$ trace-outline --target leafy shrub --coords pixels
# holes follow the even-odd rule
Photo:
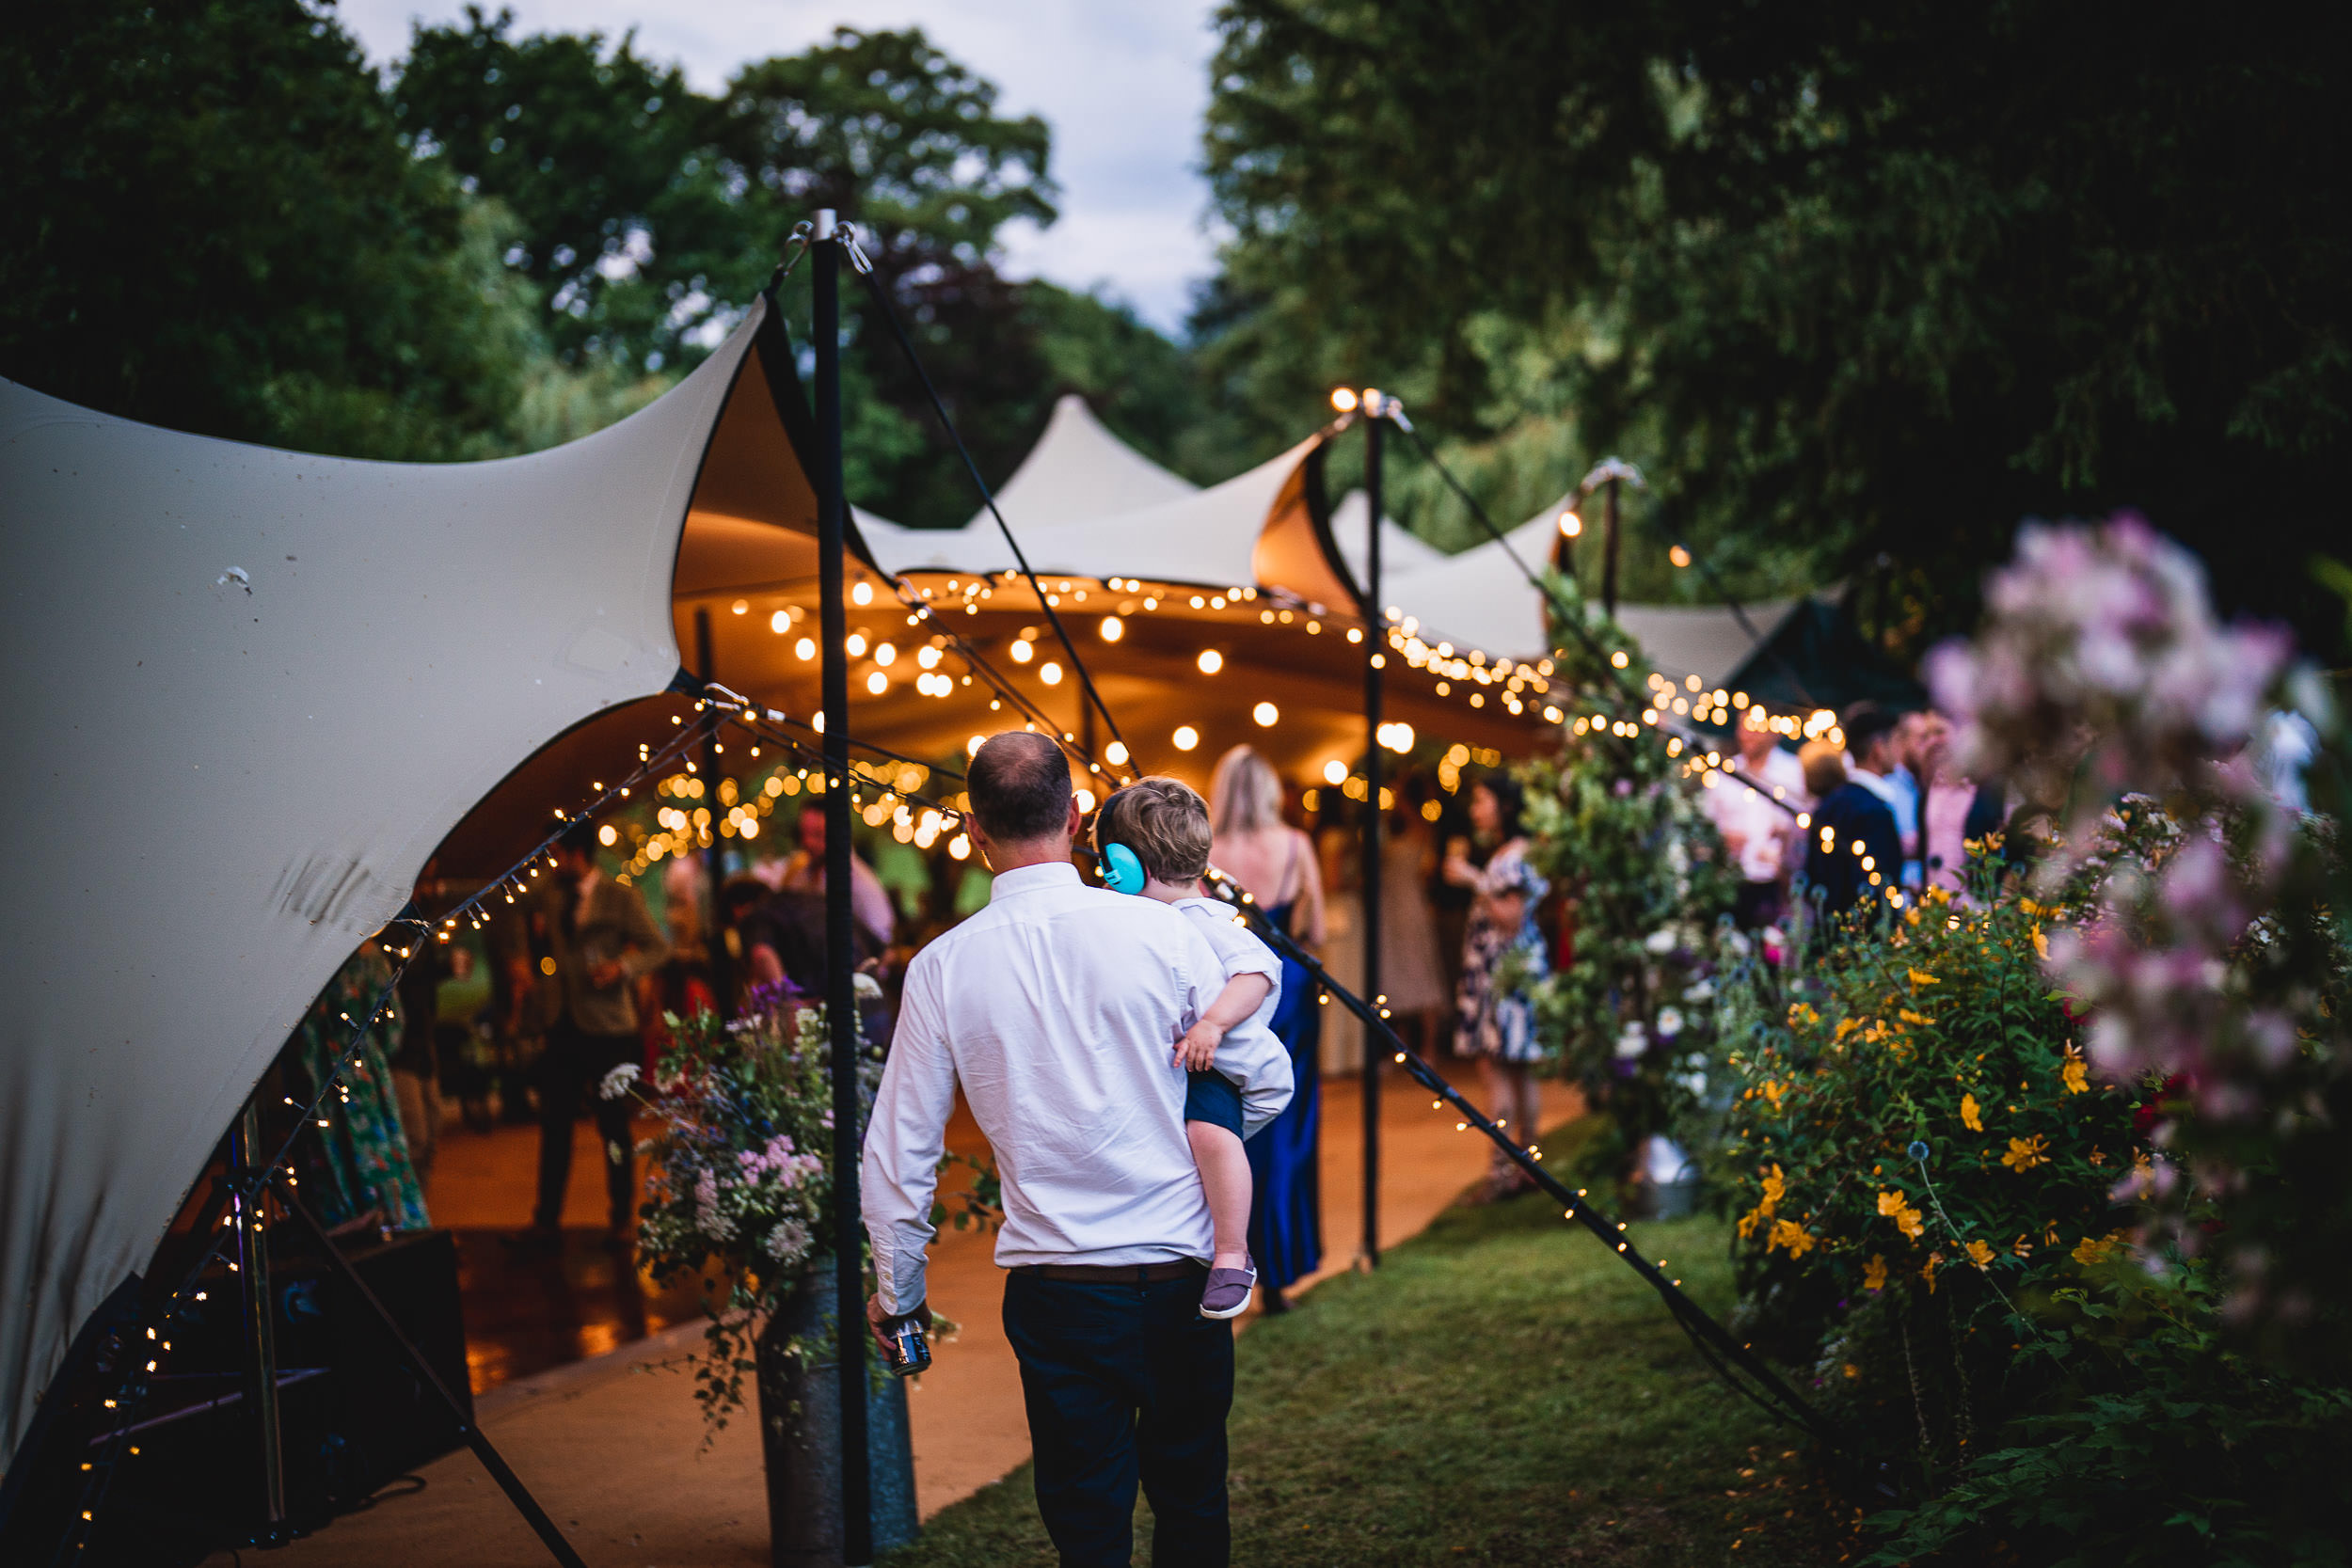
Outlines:
[[[1816,1363],[1820,1399],[1887,1452],[1915,1455],[1915,1480],[1931,1481],[1961,1463],[1987,1430],[2027,1405],[2032,1388],[2015,1366],[2024,1316],[2120,1247],[2111,1190],[2148,1160],[2129,1096],[2090,1081],[2074,1025],[2039,970],[2048,911],[2018,897],[1980,905],[1935,895],[1902,912],[1885,937],[1831,945],[1780,990],[1752,974],[1738,1002],[1747,1028],[1725,1057],[1738,1086],[1720,1159],[1733,1195],[1746,1328],[1792,1360]]]

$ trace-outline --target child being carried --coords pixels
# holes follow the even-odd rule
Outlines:
[[[1227,982],[1216,1000],[1175,1045],[1175,1060],[1188,1069],[1184,1115],[1187,1134],[1214,1227],[1214,1257],[1200,1312],[1206,1318],[1230,1320],[1247,1307],[1257,1275],[1246,1244],[1253,1182],[1245,1148],[1243,1104],[1240,1088],[1213,1067],[1223,1037],[1237,1028],[1264,1029],[1279,1001],[1281,964],[1273,952],[1242,926],[1232,908],[1203,895],[1200,880],[1207,868],[1212,837],[1208,806],[1199,794],[1172,777],[1144,778],[1112,795],[1100,810],[1094,830],[1098,850],[1123,844],[1136,856],[1145,875],[1141,895],[1172,905],[1198,922],[1222,964]]]

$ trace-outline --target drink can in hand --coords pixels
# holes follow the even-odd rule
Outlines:
[[[929,1367],[932,1358],[923,1323],[914,1316],[904,1316],[893,1320],[889,1328],[887,1358],[893,1372],[901,1377],[920,1372]]]

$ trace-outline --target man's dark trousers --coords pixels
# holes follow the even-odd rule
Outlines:
[[[614,1067],[640,1059],[641,1044],[634,1035],[605,1035],[581,1032],[566,1018],[551,1032],[539,1074],[540,1110],[540,1150],[535,1224],[550,1228],[560,1225],[572,1159],[573,1125],[582,1108],[590,1110],[603,1143],[612,1230],[620,1231],[629,1225],[635,1201],[635,1174],[630,1097],[605,1100],[597,1093],[601,1079]],[[614,1146],[624,1152],[617,1162],[611,1157]]]
[[[1225,1425],[1234,1386],[1232,1323],[1199,1316],[1205,1270],[1188,1270],[1178,1279],[1114,1283],[1049,1278],[1015,1269],[1008,1277],[1003,1317],[1007,1334],[1019,1360],[1034,1451],[1034,1474],[1040,1512],[1065,1568],[1123,1568],[1131,1562],[1133,1515],[1138,1480],[1152,1510],[1154,1568],[1224,1568],[1230,1558]]]

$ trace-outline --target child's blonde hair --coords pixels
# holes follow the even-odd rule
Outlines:
[[[1135,852],[1150,876],[1164,883],[1179,884],[1199,879],[1208,867],[1212,839],[1207,803],[1195,790],[1172,777],[1150,775],[1110,795],[1098,815],[1095,836],[1098,846],[1122,842]]]

